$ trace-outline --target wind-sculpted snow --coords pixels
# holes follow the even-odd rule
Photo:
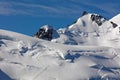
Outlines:
[[[120,78],[120,49],[115,47],[104,46],[92,45],[87,46],[73,45],[67,45],[56,43],[27,36],[18,33],[2,30],[0,30],[0,80],[119,80]]]

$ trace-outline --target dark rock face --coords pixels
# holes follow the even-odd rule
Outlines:
[[[35,35],[35,37],[42,39],[46,39],[50,41],[52,39],[53,29],[48,27],[46,28],[42,27],[44,28],[40,28],[39,30]]]
[[[91,20],[96,22],[98,25],[99,26],[101,26],[104,21],[105,23],[105,18],[101,17],[103,16],[97,15],[92,14],[91,16]]]
[[[114,26],[112,27],[115,28],[118,26],[116,23],[112,22],[110,23]]]

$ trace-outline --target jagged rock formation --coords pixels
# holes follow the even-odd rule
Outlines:
[[[51,26],[47,25],[46,25],[42,27],[41,27],[35,35],[37,38],[50,40],[52,39],[53,29]]]
[[[47,40],[51,41],[52,39],[60,37],[59,36],[59,35],[55,29],[53,29],[53,27],[49,25],[45,25],[41,27],[40,28],[36,34],[34,36],[38,38]]]
[[[99,26],[101,26],[104,21],[105,23],[105,18],[103,16],[99,15],[92,14],[91,16],[91,20],[96,22],[98,25]]]

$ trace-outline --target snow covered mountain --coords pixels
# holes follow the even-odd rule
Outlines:
[[[120,27],[116,22],[117,26],[115,27],[113,26],[114,20],[113,23],[112,23],[101,16],[97,14],[91,14],[87,13],[80,18],[73,24],[63,29],[59,29],[58,32],[60,36],[61,37],[52,40],[53,42],[28,36],[18,33],[10,31],[0,29],[0,80],[120,80],[120,38],[119,27]],[[65,45],[67,44],[72,44],[70,45]]]
[[[66,44],[83,45],[103,45],[104,43],[104,46],[106,42],[109,42],[109,45],[113,45],[111,46],[115,45],[111,43],[114,43],[111,41],[116,40],[120,41],[118,39],[120,35],[119,30],[120,32],[120,26],[118,25],[114,25],[116,24],[112,22],[107,20],[103,17],[97,14],[94,14],[88,13],[84,15],[78,19],[75,23],[71,25],[66,28],[62,29],[59,29],[58,32],[60,34],[60,38],[58,38],[52,41],[54,42]],[[108,43],[107,44],[108,46]]]

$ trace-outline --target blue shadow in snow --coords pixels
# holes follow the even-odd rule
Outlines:
[[[21,54],[23,57],[23,54],[27,52],[28,51],[28,47],[22,47],[22,50],[18,52],[22,53]]]
[[[101,69],[102,71],[106,71],[109,72],[114,73],[111,69],[111,68],[103,66],[98,64],[98,65],[91,66],[91,68],[98,69],[98,70]]]
[[[81,55],[77,53],[73,55],[69,53],[65,56],[65,59],[70,59],[73,64],[74,62],[75,59],[80,57]]]
[[[1,48],[2,44],[6,44],[2,41],[0,41],[0,46]]]
[[[103,56],[95,55],[89,55],[99,59],[110,59],[108,58]]]

